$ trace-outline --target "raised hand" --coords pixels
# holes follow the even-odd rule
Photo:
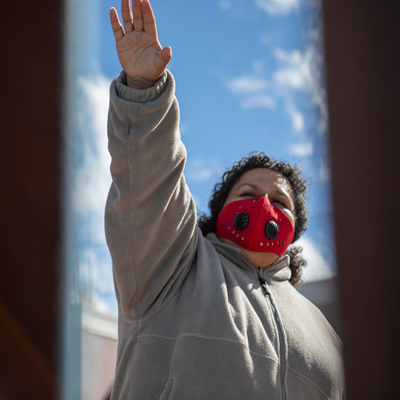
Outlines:
[[[162,48],[158,40],[155,20],[151,6],[148,0],[132,0],[133,13],[132,14],[129,0],[121,0],[121,10],[124,29],[121,24],[116,9],[111,7],[110,14],[110,19],[116,42],[117,53],[122,67],[127,75],[128,79],[127,85],[141,90],[152,86],[163,73],[172,56],[172,51],[170,47],[166,47]]]

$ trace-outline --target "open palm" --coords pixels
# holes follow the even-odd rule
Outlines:
[[[117,53],[122,67],[128,76],[128,85],[141,89],[152,86],[157,79],[161,76],[171,58],[172,53],[170,47],[162,48],[158,40],[155,19],[150,4],[148,0],[132,0],[132,13],[129,0],[121,0],[121,6],[123,28],[118,17],[117,11],[113,7],[110,11],[110,19],[116,42]]]

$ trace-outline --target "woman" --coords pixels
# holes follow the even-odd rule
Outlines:
[[[289,218],[294,231],[292,243],[296,241],[307,228],[308,217],[306,213],[305,194],[307,187],[299,169],[291,167],[289,164],[271,159],[264,153],[260,153],[241,159],[229,170],[224,173],[221,182],[216,184],[209,205],[211,212],[210,218],[204,215],[199,218],[198,224],[204,236],[211,232],[217,233],[217,223],[220,212],[227,204],[242,199],[253,198],[265,193],[269,193],[271,200],[277,208],[282,210]],[[218,236],[221,241],[240,247],[250,260],[258,267],[267,267],[279,259],[275,253],[258,251],[252,252],[243,247],[242,241],[232,242],[231,237],[233,230],[231,230],[226,238],[222,237],[223,231]],[[299,254],[303,248],[293,246],[289,249],[285,246],[286,252],[280,247],[280,253],[285,253],[290,257],[290,267],[292,274],[289,282],[295,287],[301,280],[301,270],[307,263]],[[251,186],[243,184],[249,179],[251,181],[258,180],[259,184],[254,182]]]
[[[119,308],[119,340],[116,373],[111,399],[338,399],[344,396],[340,340],[317,308],[297,292],[289,281],[297,282],[299,268],[284,254],[289,244],[300,236],[306,225],[303,193],[305,188],[298,171],[285,164],[272,161],[265,155],[256,155],[237,164],[217,187],[212,200],[212,216],[201,218],[197,228],[195,206],[183,176],[186,152],[179,135],[179,109],[174,93],[174,79],[166,67],[172,55],[170,47],[162,48],[158,42],[154,18],[148,0],[133,0],[133,15],[128,0],[122,0],[123,30],[115,9],[111,9],[111,22],[123,71],[111,85],[108,129],[113,182],[106,207],[106,235],[113,261],[115,285]]]

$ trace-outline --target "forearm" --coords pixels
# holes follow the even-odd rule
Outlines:
[[[106,227],[107,239],[112,256],[119,296],[120,305],[132,318],[149,308],[176,271],[181,259],[191,240],[196,223],[195,208],[183,176],[186,152],[179,135],[179,109],[174,94],[174,81],[172,75],[164,74],[153,88],[145,90],[133,90],[124,85],[121,78],[112,84],[109,120],[109,147],[112,158],[111,170],[113,178],[113,183],[108,200],[106,214]]]

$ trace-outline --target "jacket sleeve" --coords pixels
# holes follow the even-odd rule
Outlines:
[[[126,86],[126,76],[123,71],[120,76],[113,81],[110,91],[110,105],[108,121],[109,150],[112,158],[111,173],[113,181],[107,200],[105,219],[106,236],[113,262],[114,280],[120,313],[127,319],[136,318],[161,305],[167,297],[176,292],[186,275],[195,251],[196,233],[196,215],[194,202],[185,181],[183,174],[186,157],[186,150],[180,139],[179,128],[179,109],[175,94],[175,85],[173,75],[167,70],[154,86],[145,90],[137,90]]]

